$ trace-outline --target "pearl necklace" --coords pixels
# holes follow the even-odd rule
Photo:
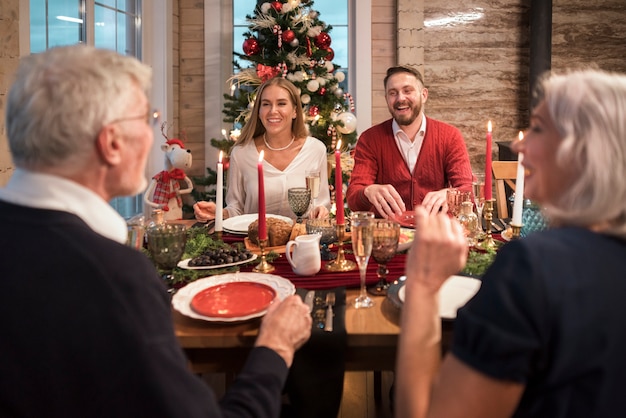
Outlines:
[[[269,145],[268,141],[267,143],[265,132],[263,135],[263,139],[266,147],[269,149],[273,151],[280,151],[285,150],[291,146],[294,142],[295,140],[295,136],[292,136],[290,143],[283,147],[279,148],[275,148]]]

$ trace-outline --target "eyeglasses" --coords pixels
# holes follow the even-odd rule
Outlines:
[[[161,113],[156,109],[151,109],[147,114],[143,115],[115,119],[108,124],[111,124],[126,121],[140,119],[144,119],[148,125],[155,126],[159,124]]]

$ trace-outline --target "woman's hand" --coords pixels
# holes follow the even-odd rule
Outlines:
[[[198,221],[205,222],[210,220],[215,219],[216,206],[214,202],[203,201],[199,201],[193,205],[194,213],[195,217]]]
[[[321,205],[316,207],[311,211],[310,217],[313,218],[327,218],[329,214],[329,211],[325,206]]]

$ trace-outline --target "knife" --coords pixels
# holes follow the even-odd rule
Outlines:
[[[315,292],[316,291],[311,290],[307,292],[304,299],[304,303],[308,306],[309,310],[309,312],[312,312],[314,304]]]

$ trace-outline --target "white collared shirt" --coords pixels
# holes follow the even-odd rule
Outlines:
[[[396,143],[407,165],[412,173],[414,169],[417,159],[423,143],[426,129],[426,119],[425,114],[422,114],[422,122],[419,130],[413,140],[401,129],[395,119],[393,120],[392,125],[393,132]]]
[[[29,171],[17,168],[4,188],[0,189],[0,200],[19,205],[42,209],[58,210],[74,214],[80,218],[97,233],[120,243],[125,243],[127,239],[127,228],[125,220],[105,201],[91,190],[75,182],[57,176]]]

